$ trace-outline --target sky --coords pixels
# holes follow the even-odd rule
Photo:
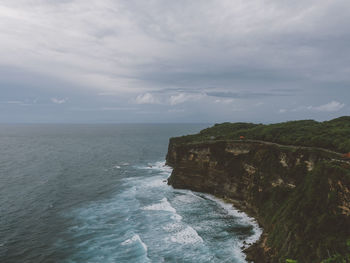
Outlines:
[[[297,1],[275,0],[146,0],[0,0],[0,123],[167,123],[171,122],[212,123],[241,121],[267,123],[303,119],[327,120],[350,114],[350,0],[309,0]]]

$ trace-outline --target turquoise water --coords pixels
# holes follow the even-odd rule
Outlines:
[[[171,172],[171,168],[164,165],[169,137],[197,132],[207,126],[183,124],[143,125],[0,125],[0,262],[159,262],[245,262],[241,249],[243,241],[252,242],[260,235],[260,230],[254,221],[226,204],[209,195],[183,190],[176,190],[165,183]]]

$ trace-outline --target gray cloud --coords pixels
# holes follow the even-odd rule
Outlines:
[[[55,104],[62,104],[66,103],[68,99],[66,98],[51,98],[51,102]]]
[[[321,111],[328,112],[336,112],[344,108],[345,104],[337,101],[331,101],[331,102],[318,106],[310,106],[306,108],[309,110]]]
[[[252,111],[239,115],[243,117],[271,119],[271,112],[276,112],[276,121],[281,115],[292,114],[292,110],[278,115],[278,109],[293,109],[307,105],[323,105],[324,101],[346,101],[350,99],[349,89],[350,81],[350,31],[348,27],[348,19],[350,15],[350,2],[346,0],[335,1],[317,0],[293,1],[249,1],[229,0],[195,1],[181,0],[177,1],[159,0],[149,1],[127,0],[76,0],[72,1],[38,0],[3,0],[0,4],[0,30],[1,34],[0,49],[0,83],[4,101],[48,101],[52,98],[58,98],[56,103],[69,96],[69,103],[61,103],[60,107],[68,107],[86,108],[87,101],[96,108],[129,108],[136,103],[141,107],[147,107],[142,113],[160,110],[165,114],[161,117],[167,119],[166,112],[179,103],[193,108],[183,108],[185,112],[194,112],[187,117],[196,120],[206,116],[214,121],[216,116],[234,119],[238,117],[229,113],[233,106],[243,110],[242,103],[253,105],[264,102],[257,113]],[[310,113],[320,118],[328,118],[331,111],[313,109]],[[289,118],[310,117],[296,111]],[[342,107],[336,112],[349,115],[347,107]],[[11,91],[14,87],[20,91],[16,93]]]
[[[226,92],[214,91],[212,92],[207,92],[206,94],[209,96],[219,97],[228,98],[247,99],[257,98],[261,98],[275,96],[291,96],[291,94],[284,93],[264,92],[265,93],[259,92]]]

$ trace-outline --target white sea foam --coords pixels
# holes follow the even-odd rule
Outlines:
[[[154,163],[152,167],[154,167],[152,168],[160,171],[164,173],[170,174],[172,172],[172,168],[169,166],[165,165],[165,162],[163,161],[159,161],[155,163]]]
[[[184,244],[190,244],[199,243],[203,242],[203,240],[193,228],[189,226],[188,226],[183,229],[179,231],[176,231],[170,238],[171,241],[175,243]]]
[[[130,177],[126,177],[122,179],[121,191],[112,199],[106,202],[101,202],[84,209],[83,213],[79,213],[79,217],[84,223],[77,230],[72,232],[78,237],[85,232],[100,233],[98,238],[82,244],[79,248],[84,254],[89,248],[93,248],[89,253],[97,254],[95,259],[105,254],[110,250],[116,249],[117,253],[113,253],[114,257],[120,261],[103,261],[107,262],[121,262],[124,257],[134,257],[134,262],[162,262],[163,254],[167,254],[171,251],[190,251],[199,262],[207,262],[211,256],[214,262],[218,262],[214,252],[206,251],[207,247],[211,249],[212,244],[205,239],[206,235],[224,229],[220,223],[214,222],[216,211],[210,211],[213,205],[210,200],[214,201],[225,210],[219,209],[225,220],[231,218],[226,216],[226,211],[240,224],[244,227],[253,225],[254,236],[241,240],[233,235],[230,239],[229,245],[225,244],[221,249],[238,262],[244,262],[245,256],[242,251],[243,242],[252,243],[258,239],[261,234],[256,229],[257,224],[253,219],[233,208],[231,204],[225,203],[219,199],[187,190],[179,190],[167,187],[165,179],[171,172],[171,167],[164,166],[164,162],[155,162],[149,166],[138,167],[139,171],[134,172],[135,166],[131,167]],[[198,216],[200,222],[191,220],[187,217],[192,215],[192,207],[194,212],[201,211],[203,202],[203,210],[210,213],[209,217],[204,213]],[[142,219],[147,219],[148,228],[144,226]],[[121,169],[127,169],[120,163],[116,162]],[[200,252],[204,254],[198,254],[199,248],[206,248]],[[146,255],[152,250],[150,256],[152,260]],[[183,221],[178,212],[184,215]],[[142,241],[141,237],[146,241],[147,245]],[[101,251],[101,247],[106,250]],[[95,260],[99,262],[104,260]],[[221,244],[222,240],[217,243]]]
[[[182,220],[182,216],[176,213],[172,215],[171,218],[172,219],[177,221],[181,221]]]
[[[172,207],[170,203],[168,202],[167,198],[163,198],[160,203],[147,206],[146,206],[141,209],[146,210],[163,211],[167,211],[176,214],[176,209]]]
[[[176,231],[177,232],[181,230],[182,226],[181,224],[177,223],[170,223],[162,227],[162,229],[168,232],[172,232]]]
[[[185,204],[192,204],[192,203],[200,201],[201,198],[200,197],[195,195],[191,192],[185,192],[185,194],[178,195],[175,197],[175,201],[178,201]]]
[[[143,207],[142,210],[159,211],[166,211],[172,213],[171,218],[172,219],[177,221],[181,221],[182,220],[182,216],[178,214],[177,213],[175,208],[168,202],[167,198],[163,198],[160,203],[155,204]]]
[[[190,226],[184,224],[180,222],[175,222],[177,223],[169,223],[161,228],[172,235],[170,237],[166,239],[174,243],[183,244],[192,244],[196,243],[203,242],[203,240],[198,234],[195,229],[194,229]]]
[[[169,166],[165,165],[165,161],[157,161],[159,162],[152,163],[148,163],[148,165],[146,166],[137,166],[137,168],[142,169],[151,170],[155,170],[161,172],[161,174],[166,175],[170,175],[172,171],[172,168]]]
[[[262,233],[262,229],[259,226],[259,225],[255,219],[240,211],[233,207],[233,205],[211,195],[207,194],[205,196],[209,199],[216,202],[218,204],[230,215],[236,218],[236,219],[239,224],[246,225],[252,225],[253,227],[253,232],[254,234],[249,237],[241,242],[240,245],[241,246],[245,245],[242,243],[245,241],[246,244],[252,244],[259,240],[260,237]]]
[[[153,177],[155,178],[151,178],[153,179],[148,181],[147,180],[145,181],[144,179],[143,186],[146,187],[161,187],[167,185],[167,181],[165,179],[165,182],[163,177]]]
[[[113,166],[113,168],[118,169],[122,168],[118,165],[114,165],[116,166]]]
[[[146,253],[148,249],[147,245],[142,241],[142,240],[138,234],[133,235],[130,239],[128,239],[121,243],[122,246],[123,244],[123,246],[132,244],[136,242],[139,242],[142,246],[144,249]]]

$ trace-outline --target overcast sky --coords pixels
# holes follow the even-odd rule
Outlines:
[[[0,122],[75,122],[79,123],[150,122],[201,122],[210,123],[228,121],[274,122],[301,119],[327,120],[332,118],[350,114],[350,0],[306,0],[300,1],[270,0],[263,1],[253,0],[91,0],[0,0]]]

